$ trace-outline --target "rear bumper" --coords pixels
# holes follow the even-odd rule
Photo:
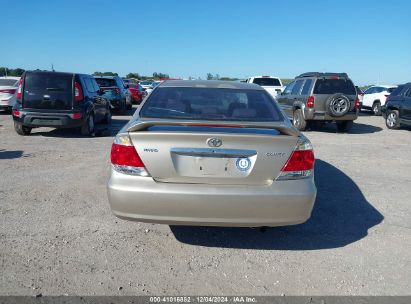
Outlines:
[[[189,184],[157,183],[152,178],[131,176],[119,173],[112,169],[111,175],[108,185],[108,197],[111,208],[114,214],[123,219],[167,224],[213,226],[235,226],[248,227],[289,225],[303,223],[310,217],[316,195],[316,189],[313,178],[294,181],[288,181],[274,182],[268,186],[219,185]]]
[[[331,116],[324,112],[315,111],[315,109],[305,107],[304,112],[304,116],[306,120],[317,120],[334,121],[355,120],[358,118],[359,110],[357,109],[354,111],[352,111],[341,117],[337,117]]]
[[[84,123],[86,119],[86,116],[83,112],[81,118],[77,119],[72,118],[73,112],[56,113],[44,112],[33,112],[24,110],[20,110],[21,117],[17,117],[13,116],[14,120],[19,122],[28,127],[42,127],[65,128],[72,128],[81,127]]]

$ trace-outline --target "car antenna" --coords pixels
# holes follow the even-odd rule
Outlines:
[[[53,63],[51,63],[51,69],[54,73],[55,72]]]
[[[4,67],[5,72],[5,76],[7,79],[7,69],[8,68]]]

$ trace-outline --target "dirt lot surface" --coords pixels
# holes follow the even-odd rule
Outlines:
[[[108,178],[109,154],[113,136],[130,116],[115,116],[110,132],[100,132],[100,136],[93,138],[82,137],[69,130],[35,129],[29,137],[18,136],[14,131],[10,115],[0,114],[0,295],[163,295],[201,294],[209,295],[410,295],[411,280],[411,130],[387,130],[381,117],[361,115],[350,134],[337,134],[335,125],[329,125],[325,129],[304,132],[314,144],[317,159],[316,168],[316,180],[318,195],[312,217],[307,223],[295,226],[275,228],[262,232],[256,229],[231,228],[185,227],[137,223],[120,220],[113,216],[108,205],[105,186]]]

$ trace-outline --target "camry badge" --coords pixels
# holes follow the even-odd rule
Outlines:
[[[208,140],[207,138],[206,144],[207,142],[208,146],[213,147],[220,147],[222,144],[222,140],[218,138],[209,138]]]

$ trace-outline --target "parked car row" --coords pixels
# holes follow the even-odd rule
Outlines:
[[[100,122],[111,123],[111,104],[109,99],[105,97],[104,89],[100,88],[95,78],[91,75],[56,72],[34,71],[30,71],[24,73],[18,82],[16,97],[16,101],[13,106],[12,113],[16,132],[21,135],[29,135],[32,129],[38,127],[71,128],[79,128],[83,135],[93,136],[95,133],[95,123]]]
[[[85,74],[37,71],[26,71],[21,77],[0,77],[0,106],[7,109],[11,109],[16,132],[21,135],[29,135],[32,129],[38,127],[71,128],[79,128],[83,135],[93,136],[95,132],[95,124],[101,122],[110,124],[112,112],[123,114],[135,104],[140,104],[147,94],[140,84],[126,81],[117,76],[93,76]]]

